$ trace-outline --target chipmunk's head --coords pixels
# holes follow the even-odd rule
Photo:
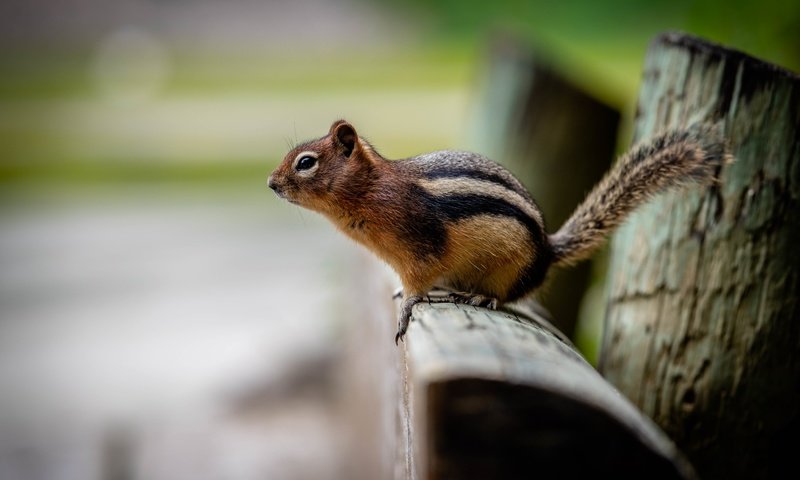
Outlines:
[[[360,194],[368,182],[370,173],[373,168],[373,151],[368,143],[359,138],[353,126],[343,119],[332,123],[328,135],[300,145],[290,151],[268,179],[268,186],[280,197],[306,208],[323,212],[329,211],[331,206],[341,206],[343,200],[350,199]]]

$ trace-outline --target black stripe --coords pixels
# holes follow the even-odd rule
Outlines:
[[[530,293],[542,284],[553,260],[553,254],[548,242],[543,242],[537,245],[537,258],[525,268],[515,285],[511,288],[507,301],[514,301]]]
[[[456,221],[480,215],[494,215],[510,217],[516,219],[526,227],[535,241],[542,238],[542,230],[536,221],[517,206],[503,199],[476,194],[461,194],[435,195],[425,192],[421,197],[431,211],[437,211],[446,221]]]
[[[523,272],[517,284],[513,286],[509,295],[514,299],[526,294],[541,284],[552,260],[552,253],[542,228],[536,220],[532,218],[517,206],[502,199],[480,195],[447,195],[437,196],[429,193],[423,189],[419,188],[418,196],[425,205],[425,211],[437,212],[443,220],[453,222],[480,215],[494,215],[510,217],[518,221],[527,228],[535,247],[536,257]]]
[[[413,246],[418,259],[423,262],[442,258],[447,240],[447,231],[443,220],[433,211],[424,209],[429,206],[427,199],[429,195],[419,185],[411,184],[403,204],[408,206],[403,213],[403,217],[396,222],[398,227],[403,233],[403,238]]]
[[[502,186],[523,196],[523,198],[529,198],[529,194],[525,189],[503,177],[485,171],[474,169],[461,169],[450,167],[442,167],[429,170],[424,174],[427,179],[448,178],[467,178],[488,181]]]

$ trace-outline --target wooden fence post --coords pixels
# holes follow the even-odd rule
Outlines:
[[[800,76],[740,53],[682,34],[664,34],[655,40],[647,55],[635,127],[635,139],[643,139],[660,130],[704,120],[721,122],[731,142],[735,162],[723,168],[719,185],[665,194],[638,211],[614,237],[609,275],[609,302],[601,364],[602,373],[670,435],[693,463],[699,474],[708,478],[758,478],[777,475],[789,467],[796,472],[800,410],[800,140]]]
[[[526,186],[542,209],[549,228],[552,232],[561,225],[608,169],[613,160],[620,116],[617,110],[587,93],[569,81],[526,43],[504,35],[497,35],[492,41],[479,84],[479,99],[470,136],[471,147],[508,167]],[[551,271],[540,302],[551,312],[557,327],[569,337],[573,337],[581,300],[590,282],[591,262],[585,262],[572,268]]]

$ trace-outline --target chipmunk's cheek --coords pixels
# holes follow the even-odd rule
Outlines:
[[[301,199],[300,199],[295,195],[288,193],[284,192],[283,198],[289,202],[296,205],[302,205]]]

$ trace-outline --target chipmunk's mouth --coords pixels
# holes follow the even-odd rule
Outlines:
[[[285,190],[270,183],[270,187],[279,198],[295,205],[299,205],[299,202],[293,198],[287,195]]]
[[[287,195],[285,191],[281,189],[273,189],[273,190],[278,197],[293,204],[299,204],[296,200],[291,197]]]

